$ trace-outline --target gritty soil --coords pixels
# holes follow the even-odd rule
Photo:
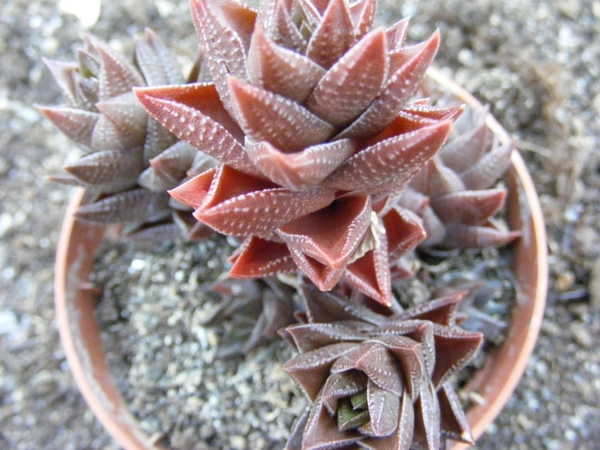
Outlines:
[[[531,171],[541,199],[547,223],[551,276],[545,320],[538,343],[521,383],[500,416],[475,446],[479,449],[596,449],[600,440],[600,284],[600,120],[600,0],[480,0],[412,1],[382,0],[382,21],[387,22],[411,15],[410,40],[422,40],[439,27],[443,41],[435,64],[448,70],[455,79],[486,104],[512,134]],[[0,6],[0,216],[0,449],[114,449],[119,448],[92,415],[75,386],[58,339],[53,306],[53,262],[60,224],[71,191],[46,181],[46,175],[57,172],[65,160],[75,158],[78,151],[31,107],[33,103],[57,104],[60,93],[42,63],[42,56],[69,61],[85,30],[75,16],[62,12],[58,0],[5,0]],[[128,48],[129,37],[149,25],[186,59],[193,54],[197,42],[185,1],[103,1],[101,17],[91,31],[115,46]],[[242,439],[222,446],[248,448]]]

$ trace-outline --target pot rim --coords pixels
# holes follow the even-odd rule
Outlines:
[[[117,442],[127,449],[158,449],[162,448],[141,429],[112,380],[102,345],[99,326],[93,315],[99,293],[89,282],[89,274],[93,271],[94,257],[105,235],[106,227],[87,224],[76,220],[74,214],[84,197],[85,189],[77,188],[72,197],[64,219],[57,248],[55,276],[55,305],[61,342],[76,383],[93,413]],[[518,194],[515,200],[526,210],[522,217],[515,217],[516,222],[524,223],[529,232],[527,246],[522,237],[514,247],[517,261],[526,248],[534,248],[537,253],[519,266],[528,265],[533,268],[534,275],[533,282],[527,281],[525,290],[534,294],[524,305],[517,302],[518,314],[512,313],[511,329],[516,325],[525,330],[525,337],[509,335],[496,354],[490,356],[484,368],[478,372],[464,390],[478,392],[486,401],[485,405],[470,406],[466,411],[474,440],[478,439],[497,416],[512,394],[522,376],[539,334],[544,312],[548,279],[548,266],[545,228],[540,203],[531,177],[520,154],[515,150],[512,154],[507,179]],[[460,100],[479,110],[484,110],[484,106],[459,85],[437,69],[430,67],[426,76],[442,86]],[[510,142],[510,136],[488,112],[485,122],[503,143]],[[502,378],[497,391],[487,392],[485,380]],[[503,366],[495,363],[501,354],[510,358]],[[455,444],[453,448],[459,450],[469,448],[467,444]]]

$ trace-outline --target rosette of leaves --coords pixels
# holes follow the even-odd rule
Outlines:
[[[414,448],[436,450],[444,447],[446,438],[473,444],[469,426],[449,378],[459,370],[474,356],[482,341],[482,334],[465,331],[457,326],[457,309],[463,295],[459,293],[436,299],[388,317],[376,313],[364,306],[350,302],[347,297],[337,292],[321,293],[313,287],[304,286],[303,291],[308,323],[288,327],[283,334],[300,353],[285,364],[284,368],[296,382],[311,403],[310,409],[296,422],[286,449],[364,448],[369,449],[405,449]]]
[[[77,51],[77,62],[45,61],[62,92],[65,104],[61,106],[38,106],[39,110],[56,126],[84,150],[85,155],[77,161],[64,167],[64,172],[51,178],[56,181],[86,187],[87,199],[75,214],[78,219],[102,224],[113,223],[126,223],[128,236],[139,239],[161,239],[183,235],[189,239],[197,239],[205,236],[210,230],[193,219],[189,208],[171,199],[167,192],[187,178],[205,170],[215,164],[213,160],[185,142],[179,140],[149,115],[137,100],[131,88],[135,87],[185,83],[185,79],[175,57],[155,33],[147,28],[144,36],[135,41],[135,57],[132,61],[114,50],[104,42],[89,34],[85,36],[83,49]],[[200,58],[193,67],[187,81],[196,80],[201,71]]]
[[[514,143],[500,145],[494,138],[485,122],[485,113],[476,114],[471,109],[457,120],[454,129],[454,135],[442,148],[411,180],[408,187],[402,192],[399,203],[415,212],[422,218],[427,237],[420,245],[424,247],[459,248],[476,248],[499,247],[507,244],[520,235],[519,231],[507,231],[499,228],[492,217],[503,208],[507,191],[503,188],[489,188],[495,185],[509,166]]]
[[[219,165],[171,191],[173,197],[195,209],[194,217],[221,233],[245,239],[233,258],[232,277],[261,277],[302,270],[320,290],[331,290],[341,279],[385,305],[391,303],[390,256],[396,258],[425,238],[419,217],[395,203],[398,195],[414,175],[437,153],[450,133],[453,121],[462,113],[462,107],[434,107],[412,99],[440,43],[437,31],[426,43],[405,45],[407,19],[386,28],[372,28],[376,6],[376,0],[266,0],[256,11],[233,0],[191,0],[191,10],[214,83],[136,89],[136,93],[150,114],[177,136],[219,161]]]

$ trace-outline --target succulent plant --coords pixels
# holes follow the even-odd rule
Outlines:
[[[445,248],[476,248],[497,247],[505,245],[520,235],[519,231],[506,231],[498,228],[491,218],[503,207],[507,192],[504,188],[487,189],[495,184],[508,168],[514,144],[500,145],[494,141],[486,124],[484,114],[475,115],[470,109],[455,122],[454,135],[430,161],[411,180],[408,187],[400,194],[399,204],[417,213],[422,218],[427,237],[420,246],[437,246]]]
[[[258,13],[232,0],[217,1],[195,0],[190,4],[198,33],[202,39],[208,65],[214,83],[136,89],[136,93],[151,115],[177,136],[219,161],[219,165],[171,191],[173,197],[195,209],[194,216],[218,232],[246,239],[233,257],[232,277],[260,277],[301,270],[322,290],[330,290],[342,279],[383,304],[391,303],[390,276],[390,256],[398,257],[425,237],[418,218],[397,204],[397,196],[417,172],[436,154],[450,133],[453,121],[462,113],[463,107],[435,107],[412,99],[438,47],[439,33],[420,45],[405,45],[407,19],[387,29],[371,29],[375,10],[375,0],[318,2],[281,0],[263,2]]]
[[[288,327],[284,333],[300,353],[283,366],[292,377],[312,404],[298,421],[288,443],[287,449],[308,449],[353,448],[405,449],[418,448],[437,450],[446,438],[472,444],[469,427],[450,379],[477,352],[483,335],[466,331],[457,326],[457,309],[464,293],[459,293],[436,299],[388,317],[381,315],[337,292],[322,293],[310,285],[302,288],[308,323]]]
[[[84,186],[91,192],[76,217],[101,223],[126,222],[131,236],[168,238],[178,228],[190,239],[203,237],[209,229],[239,239],[229,275],[245,280],[222,280],[211,286],[221,302],[209,320],[229,320],[229,338],[242,337],[220,353],[247,353],[279,331],[300,353],[284,366],[311,403],[294,428],[287,448],[439,449],[447,439],[472,443],[469,426],[449,379],[471,359],[481,344],[482,334],[463,330],[458,306],[466,293],[449,287],[446,295],[403,311],[391,287],[413,273],[404,260],[416,248],[480,248],[507,244],[520,234],[497,227],[492,218],[503,206],[507,192],[493,187],[508,165],[513,147],[496,144],[482,116],[474,116],[462,106],[435,104],[419,97],[423,78],[440,44],[438,31],[421,44],[406,45],[407,18],[387,28],[373,28],[377,0],[262,0],[258,12],[234,0],[191,0],[191,10],[202,48],[203,67],[198,60],[186,79],[165,46],[151,30],[136,42],[135,60],[129,61],[89,35],[76,63],[47,62],[67,101],[66,107],[39,107],[54,124],[89,153],[55,179]],[[304,306],[296,312],[298,292]]]
[[[147,29],[144,36],[135,41],[135,60],[131,61],[94,36],[85,35],[84,48],[78,51],[76,64],[50,60],[45,61],[61,89],[66,104],[58,107],[38,106],[39,110],[66,135],[82,147],[86,153],[81,159],[64,167],[64,173],[52,177],[55,181],[87,187],[88,201],[76,211],[79,219],[97,223],[127,223],[129,236],[139,239],[165,239],[183,233],[188,239],[197,239],[207,235],[209,229],[192,218],[188,208],[170,199],[167,190],[180,184],[182,180],[205,170],[214,164],[212,159],[177,138],[148,115],[133,93],[132,87],[185,83],[185,79],[174,57],[161,40],[152,30]],[[201,72],[199,58],[186,81],[192,81]]]

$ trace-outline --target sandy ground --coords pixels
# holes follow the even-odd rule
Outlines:
[[[494,103],[493,112],[516,138],[532,172],[546,214],[549,242],[551,279],[546,318],[538,344],[522,382],[496,422],[477,444],[477,449],[596,449],[600,440],[600,268],[600,206],[599,123],[600,105],[600,0],[498,0],[382,1],[395,18],[412,15],[411,39],[423,39],[438,26],[444,41],[436,65],[449,68],[456,78],[484,102]],[[32,108],[32,103],[51,104],[58,102],[58,91],[41,61],[41,56],[69,60],[84,30],[81,20],[59,8],[58,1],[5,0],[0,9],[0,449],[111,449],[118,448],[92,415],[74,384],[58,340],[53,307],[53,259],[61,220],[70,190],[47,182],[44,177],[57,171],[65,160],[77,154],[73,146]],[[101,15],[90,31],[118,46],[148,25],[170,40],[180,54],[192,54],[197,43],[184,1],[103,1]]]

